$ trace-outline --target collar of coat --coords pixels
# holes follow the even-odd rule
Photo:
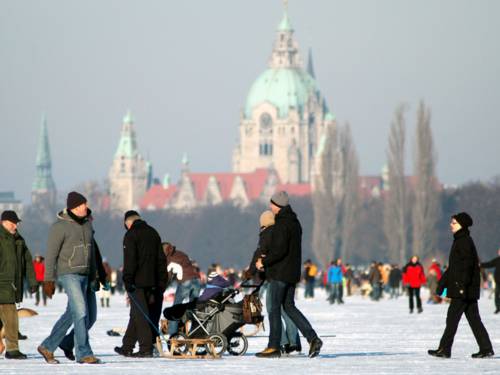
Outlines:
[[[454,234],[454,239],[456,239],[464,237],[471,235],[470,234],[469,230],[467,228],[463,228],[461,229],[455,233]]]

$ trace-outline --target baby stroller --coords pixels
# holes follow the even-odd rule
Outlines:
[[[248,348],[248,341],[245,335],[238,330],[243,326],[248,323],[254,324],[255,320],[264,320],[259,311],[255,313],[251,322],[245,320],[243,311],[244,301],[235,302],[234,297],[240,293],[240,289],[231,289],[214,298],[202,303],[193,302],[184,304],[180,304],[164,309],[163,314],[166,319],[179,321],[179,329],[184,328],[185,333],[179,332],[169,338],[179,339],[202,338],[211,339],[214,343],[216,354],[220,355],[227,351],[229,354],[237,356],[245,354]],[[257,287],[252,293],[252,299],[258,301],[258,291],[261,285],[243,285],[240,287]],[[205,354],[207,349],[201,346],[196,353],[201,355]],[[184,352],[187,348],[180,347],[179,352]],[[260,318],[255,315],[260,313]]]

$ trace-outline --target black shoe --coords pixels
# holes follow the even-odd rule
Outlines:
[[[18,340],[26,340],[28,337],[27,336],[22,334],[19,332],[18,333]]]
[[[428,350],[428,354],[435,357],[444,358],[449,358],[451,357],[451,353],[440,348],[436,350]]]
[[[75,361],[75,357],[72,350],[69,350],[64,348],[60,346],[58,347],[63,351],[66,358],[71,361]]]
[[[5,358],[8,359],[15,359],[20,360],[27,359],[27,356],[19,351],[20,350],[14,350],[12,351],[7,351],[5,354]]]
[[[151,351],[143,352],[139,351],[134,353],[133,354],[132,352],[131,357],[138,358],[153,358],[153,352]]]
[[[494,356],[494,353],[492,349],[488,349],[490,350],[481,350],[477,353],[472,354],[471,357],[474,358],[486,358]]]
[[[320,352],[323,342],[317,337],[313,339],[312,339],[310,343],[309,354],[309,358],[313,358],[317,356]]]
[[[256,356],[260,358],[277,358],[281,357],[281,352],[279,349],[271,348],[267,348],[261,352],[256,353]]]
[[[413,313],[413,309],[410,309],[409,313],[412,314]]]
[[[500,313],[500,308],[497,308],[494,313],[495,314],[496,314]]]
[[[285,345],[281,347],[281,353],[284,354],[290,354],[294,352],[300,353],[302,350],[302,349],[301,345],[295,345],[285,344]]]
[[[114,351],[120,355],[127,357],[132,357],[133,351],[129,349],[125,349],[122,347],[116,347],[115,346]]]
[[[418,312],[419,314],[423,312],[423,310],[420,306],[420,308],[418,308]]]

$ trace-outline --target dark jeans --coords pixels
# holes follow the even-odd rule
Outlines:
[[[480,318],[478,307],[477,300],[472,300],[452,299],[447,314],[446,323],[446,327],[440,342],[439,347],[450,353],[453,343],[453,341],[462,315],[464,312],[466,317],[481,351],[485,351],[492,350],[492,345],[487,332]]]
[[[42,283],[44,282],[37,281],[36,286],[36,291],[35,296],[36,300],[35,304],[38,305],[39,305],[40,301],[40,289],[41,291],[43,301],[43,305],[45,306],[47,301],[47,297],[44,291],[43,292],[43,288]]]
[[[163,299],[163,293],[159,291],[155,291],[148,288],[139,288],[133,292],[129,293],[130,301],[130,315],[128,325],[122,341],[124,350],[133,350],[137,341],[139,344],[139,352],[144,353],[151,352],[153,348],[153,344],[156,340],[159,320],[161,315],[161,310]],[[146,313],[153,326],[144,315]]]
[[[421,309],[422,308],[422,304],[420,296],[420,288],[414,288],[410,287],[408,288],[409,294],[409,306],[410,310],[413,310],[414,308],[414,304],[413,297],[415,296],[416,301],[417,309]]]
[[[269,312],[270,332],[268,348],[280,349],[280,344],[282,327],[281,314],[281,306],[287,315],[295,324],[299,330],[306,338],[309,342],[318,336],[308,321],[295,305],[294,299],[295,293],[295,284],[286,283],[281,281],[271,280],[269,284],[268,293],[270,293],[272,301],[272,305]]]
[[[297,327],[284,311],[282,306],[281,308],[281,315],[284,321],[284,327],[282,323],[281,339],[281,343],[280,341],[281,346],[289,345],[292,346],[301,346],[300,338]],[[272,309],[273,299],[272,301],[271,295],[268,288],[266,295],[266,309],[269,313]]]

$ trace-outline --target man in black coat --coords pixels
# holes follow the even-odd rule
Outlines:
[[[280,342],[282,329],[281,314],[281,307],[310,343],[309,357],[314,357],[318,355],[322,346],[322,342],[308,321],[296,307],[294,300],[296,284],[300,281],[301,273],[301,245],[302,229],[296,215],[289,205],[287,192],[281,191],[273,195],[270,202],[271,211],[275,214],[275,224],[273,228],[271,244],[265,257],[257,260],[256,265],[257,269],[264,270],[269,281],[268,292],[273,302],[269,312],[270,332],[268,347],[263,351],[255,355],[270,358],[280,356]]]
[[[446,327],[437,350],[429,350],[428,354],[438,357],[450,358],[452,345],[461,317],[464,313],[472,330],[479,347],[479,352],[471,355],[475,358],[492,357],[494,354],[489,336],[480,318],[477,301],[480,296],[480,275],[479,260],[476,249],[468,228],[473,224],[472,218],[467,213],[463,212],[453,216],[450,224],[451,230],[454,235],[454,240],[450,252],[448,268],[439,282],[437,294],[441,295],[444,289],[447,288],[447,297],[452,298],[447,314]]]
[[[124,254],[123,281],[130,300],[130,319],[122,343],[122,347],[114,347],[117,353],[125,356],[144,357],[153,357],[153,345],[158,335],[158,327],[163,299],[163,295],[167,282],[167,272],[166,261],[162,246],[160,237],[156,230],[147,224],[136,211],[127,211],[124,218],[124,223],[127,230],[123,240]],[[140,349],[137,353],[133,353],[133,349],[137,341]]]
[[[496,307],[495,314],[498,314],[500,311],[500,248],[498,251],[498,257],[495,258],[488,262],[481,263],[481,267],[484,268],[495,268],[494,276],[495,284],[496,284],[495,291],[495,303]]]

